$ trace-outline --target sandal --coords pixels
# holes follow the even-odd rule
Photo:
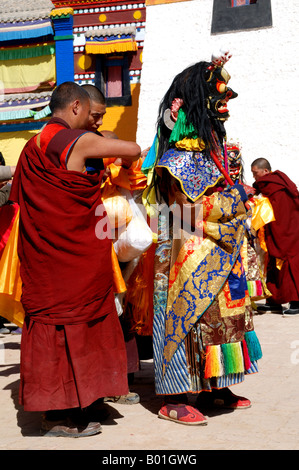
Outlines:
[[[140,402],[140,397],[137,393],[133,392],[130,392],[126,395],[111,397],[106,397],[104,398],[104,402],[112,402],[120,404],[126,404],[130,405],[132,404],[136,404]]]
[[[183,404],[173,404],[167,403],[159,410],[158,415],[160,418],[173,421],[181,424],[190,425],[207,425],[207,419],[195,408],[189,405]]]

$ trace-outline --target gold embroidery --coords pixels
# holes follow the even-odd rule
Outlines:
[[[200,246],[198,246],[192,254],[188,258],[182,266],[172,286],[169,291],[168,298],[168,304],[167,309],[169,310],[174,302],[178,294],[181,289],[182,284],[189,278],[192,273],[196,268],[210,252],[215,244],[211,239],[205,239]],[[170,272],[170,277],[172,276],[174,267]]]
[[[171,280],[173,284],[169,287],[165,324],[164,372],[178,346],[185,338],[192,327],[216,298],[232,269],[242,244],[244,233],[244,221],[247,217],[244,205],[240,199],[239,193],[236,189],[232,189],[230,194],[223,195],[216,193],[209,197],[203,197],[203,221],[204,241],[199,244],[199,247],[185,260],[175,274],[175,263],[172,264]],[[246,303],[245,299],[241,299],[236,306],[244,315]],[[225,308],[224,315],[231,316],[231,312],[234,311],[234,317],[237,313],[236,310]],[[185,253],[183,248],[180,252],[181,256]],[[189,238],[186,243],[191,243]]]
[[[229,317],[234,316],[245,313],[245,309],[246,305],[245,299],[242,299],[242,301],[231,301],[229,290],[228,283],[227,280],[225,284],[219,293],[218,296],[220,311],[221,317]],[[229,295],[229,299],[231,302],[230,307],[227,303],[227,295]]]

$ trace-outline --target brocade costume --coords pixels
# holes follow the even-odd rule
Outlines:
[[[229,117],[227,106],[229,100],[237,97],[237,93],[227,86],[230,76],[223,66],[230,57],[229,51],[220,51],[219,55],[213,55],[211,62],[202,61],[190,66],[175,76],[160,104],[155,139],[142,168],[148,178],[148,187],[143,196],[143,201],[150,216],[158,218],[158,239],[154,259],[153,341],[156,393],[165,396],[165,403],[158,413],[160,417],[184,424],[206,424],[207,420],[199,411],[209,395],[211,405],[215,396],[222,397],[223,406],[243,408],[250,406],[250,401],[243,397],[234,396],[228,387],[244,380],[244,375],[258,371],[257,362],[262,356],[261,348],[253,326],[249,285],[255,296],[263,296],[263,292],[257,292],[261,286],[258,277],[246,224],[250,214],[247,210],[247,196],[243,185],[234,183],[230,175],[230,170],[236,181],[236,160],[229,169],[230,160],[228,156],[224,123]],[[187,392],[199,394],[194,408],[188,404]]]
[[[175,210],[177,204],[187,204],[191,210],[200,209],[193,225],[189,230],[184,227],[174,236],[175,217],[169,227],[168,218],[161,212],[159,216],[158,241],[155,256],[154,305],[154,317],[153,334],[156,389],[157,394],[168,395],[227,387],[245,380],[243,375],[257,371],[257,361],[261,356],[261,349],[253,328],[252,315],[244,266],[248,261],[247,252],[244,248],[247,215],[243,202],[248,198],[240,184],[220,192],[216,188],[223,178],[215,164],[199,152],[195,153],[170,149],[162,157],[156,166],[155,171],[162,173],[160,190]]]

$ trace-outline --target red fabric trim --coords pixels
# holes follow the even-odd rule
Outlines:
[[[53,123],[49,122],[45,128],[41,131],[40,136],[40,148],[45,154],[49,143],[52,139],[57,133],[59,131],[63,129],[63,126],[59,123]],[[37,142],[37,135],[36,137],[35,135],[35,142]]]
[[[65,121],[59,118],[52,118],[40,133],[40,144],[38,145],[45,154],[57,167],[61,167],[67,170],[67,159],[69,151],[79,137],[87,132],[87,131],[80,129],[71,129]],[[35,136],[35,142],[38,143],[38,136]]]

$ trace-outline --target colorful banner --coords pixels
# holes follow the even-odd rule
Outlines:
[[[37,90],[42,85],[46,88],[53,87],[56,81],[56,72],[55,55],[50,55],[48,56],[33,57],[22,60],[16,59],[6,62],[0,62],[0,81],[2,81],[4,85],[4,94],[26,92]]]

